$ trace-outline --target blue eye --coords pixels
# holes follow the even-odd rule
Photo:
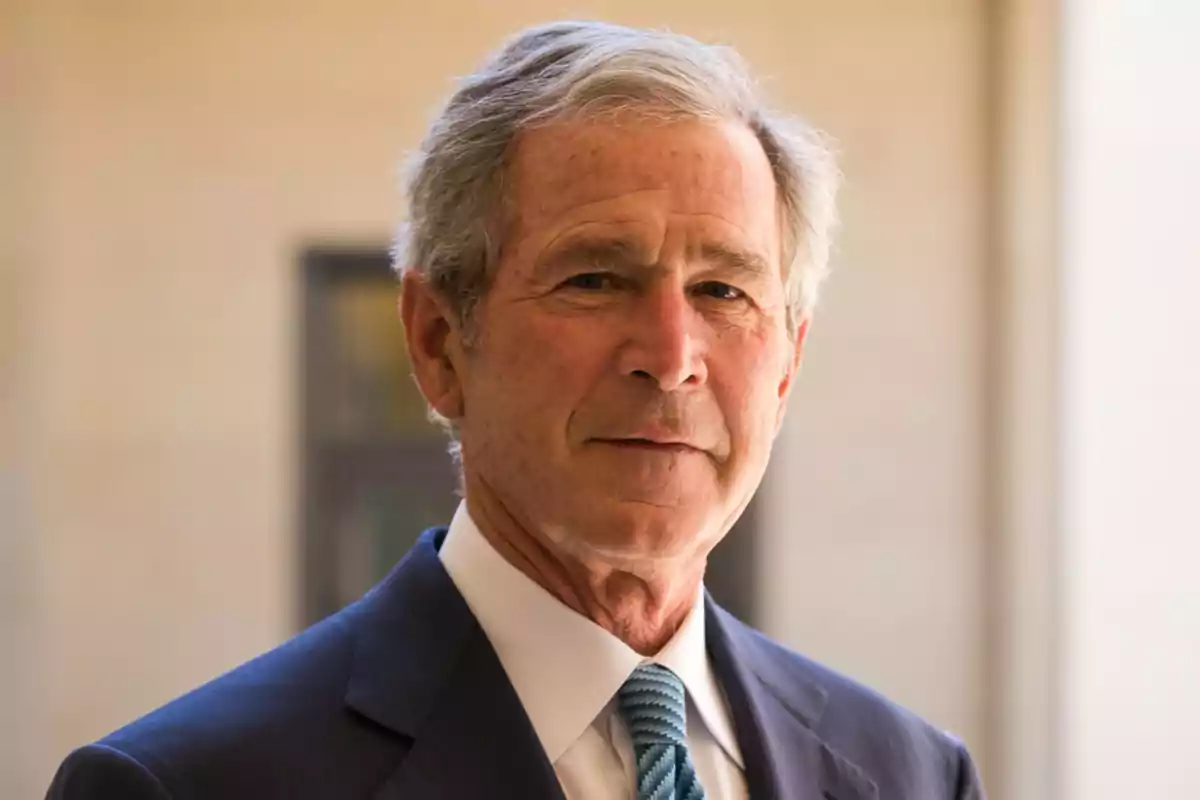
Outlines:
[[[710,281],[699,284],[696,288],[697,293],[716,299],[723,300],[738,300],[746,297],[745,293],[741,290],[735,287],[725,283],[716,281]]]

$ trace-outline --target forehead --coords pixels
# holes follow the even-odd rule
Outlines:
[[[518,230],[525,233],[593,221],[648,221],[641,217],[690,217],[734,231],[741,238],[774,256],[778,235],[776,188],[769,162],[755,135],[743,124],[731,122],[686,121],[668,122],[627,119],[621,120],[558,122],[523,133],[517,141],[508,176],[511,207]]]

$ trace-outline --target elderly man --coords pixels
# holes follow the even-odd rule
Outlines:
[[[768,640],[716,607],[701,584],[708,554],[744,510],[763,475],[797,371],[829,248],[836,169],[816,132],[764,110],[743,65],[729,52],[679,36],[594,23],[558,23],[520,33],[457,90],[423,142],[409,183],[410,219],[395,250],[403,285],[401,310],[415,377],[433,412],[452,430],[466,498],[447,529],[432,530],[367,597],[275,650],[67,758],[49,792],[54,798],[739,798],[959,800],[983,795],[963,745],[882,698]]]

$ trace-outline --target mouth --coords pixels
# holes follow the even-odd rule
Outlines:
[[[622,438],[618,439],[595,439],[594,442],[629,451],[664,454],[673,453],[703,453],[704,451],[685,442],[675,441],[661,441],[643,438]]]

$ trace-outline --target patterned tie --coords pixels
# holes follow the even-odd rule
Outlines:
[[[619,710],[632,738],[637,766],[637,800],[704,800],[705,795],[686,747],[686,698],[683,683],[671,670],[656,664],[645,664],[637,668],[618,692]]]

